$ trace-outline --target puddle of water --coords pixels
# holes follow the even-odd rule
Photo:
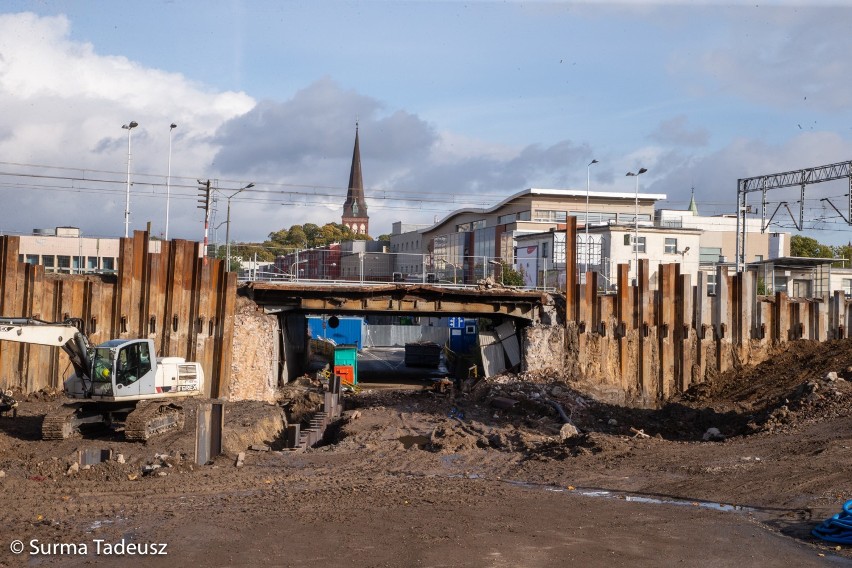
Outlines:
[[[729,504],[671,498],[657,498],[630,494],[625,492],[621,492],[601,490],[594,490],[578,488],[571,490],[556,486],[546,486],[522,481],[502,480],[512,485],[529,488],[561,493],[574,493],[586,497],[613,499],[620,499],[630,502],[665,505],[688,506],[714,510],[722,512],[755,513],[757,509],[751,507]]]
[[[420,448],[424,447],[430,443],[430,438],[426,436],[420,435],[409,435],[399,437],[398,439],[403,445],[405,449],[409,449],[413,446],[417,446]]]

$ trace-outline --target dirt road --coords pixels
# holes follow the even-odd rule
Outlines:
[[[803,343],[753,370],[739,371],[748,384],[727,375],[656,411],[611,407],[586,399],[560,377],[503,377],[477,385],[470,393],[442,394],[416,390],[363,392],[349,397],[344,421],[330,433],[327,445],[301,453],[271,451],[247,451],[243,467],[234,466],[234,456],[223,456],[207,467],[192,464],[194,434],[190,429],[141,444],[129,444],[109,431],[56,443],[36,440],[40,416],[53,402],[24,402],[18,418],[0,417],[0,465],[5,502],[0,514],[0,564],[11,566],[141,565],[270,566],[672,566],[852,566],[852,551],[811,538],[810,530],[852,497],[852,387],[848,381],[824,378],[829,369],[844,374],[852,355],[852,342],[824,346]],[[278,410],[253,403],[229,403],[225,428],[247,428]],[[77,449],[108,448],[125,463],[114,460],[73,472]],[[582,432],[562,440],[561,421],[549,401],[559,402]],[[148,554],[114,555],[121,545],[148,545]],[[718,441],[701,440],[710,426],[721,431]],[[517,401],[509,409],[494,407],[497,397]],[[15,556],[9,548],[17,538],[25,550]],[[155,545],[166,544],[166,556],[154,555]]]

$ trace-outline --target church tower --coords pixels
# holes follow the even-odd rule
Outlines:
[[[358,123],[356,121],[356,133],[347,196],[343,208],[342,223],[351,229],[355,234],[368,234],[369,219],[364,194],[361,166],[359,143]]]

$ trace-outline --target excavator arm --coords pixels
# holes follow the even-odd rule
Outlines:
[[[61,323],[52,323],[33,318],[0,318],[0,341],[9,341],[27,344],[32,344],[59,347],[63,349],[69,357],[78,377],[82,378],[85,382],[89,382],[90,365],[89,351],[90,345],[88,339],[82,332],[82,320],[76,319],[69,319]]]

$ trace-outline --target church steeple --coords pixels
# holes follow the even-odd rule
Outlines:
[[[699,215],[697,206],[694,195],[694,186],[692,189],[692,193],[690,202],[687,210],[691,211],[695,217]]]
[[[369,219],[364,195],[359,142],[359,127],[356,121],[356,133],[349,182],[347,196],[343,208],[342,223],[358,234],[368,234],[368,227]]]

